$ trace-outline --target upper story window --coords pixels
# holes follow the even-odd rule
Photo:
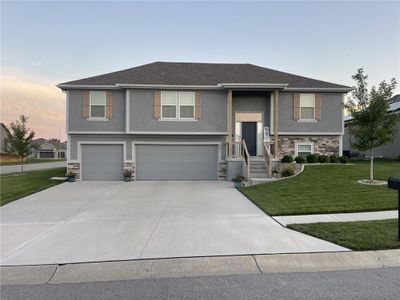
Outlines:
[[[179,95],[179,118],[184,119],[193,119],[194,117],[195,97],[195,93],[193,92],[180,92]]]
[[[90,94],[90,118],[94,118],[94,119],[98,118],[102,118],[102,119],[106,118],[106,92],[102,91],[91,91]]]
[[[315,94],[300,94],[300,120],[315,120]]]
[[[161,119],[186,119],[193,120],[195,116],[195,92],[183,92],[165,91],[161,91]]]

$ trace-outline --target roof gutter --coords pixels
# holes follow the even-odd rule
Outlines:
[[[355,87],[337,88],[311,88],[293,87],[288,87],[283,90],[285,91],[289,91],[308,92],[344,92],[346,93],[352,91],[356,89]]]
[[[118,89],[120,88],[116,85],[83,85],[65,84],[57,84],[56,86],[61,89],[63,90],[72,89],[100,89],[102,90],[107,89]]]
[[[322,88],[288,87],[288,84],[284,83],[279,84],[259,83],[221,83],[217,85],[174,85],[152,84],[120,84],[118,83],[114,85],[86,85],[64,84],[58,84],[57,87],[63,90],[74,89],[78,89],[111,90],[128,88],[137,89],[157,89],[174,90],[178,89],[183,90],[210,90],[233,89],[249,89],[253,90],[278,89],[285,91],[308,92],[335,92],[346,93],[355,90],[355,87],[337,88]]]
[[[116,85],[120,88],[125,88],[146,89],[169,89],[173,90],[177,89],[186,90],[191,90],[195,89],[200,90],[206,90],[215,89],[217,90],[222,89],[218,86],[216,86],[210,85],[212,86],[202,85],[174,85],[154,84],[121,84],[117,83]]]
[[[221,83],[217,85],[224,89],[273,89],[283,89],[285,88],[289,85],[285,83],[271,84],[273,83]]]

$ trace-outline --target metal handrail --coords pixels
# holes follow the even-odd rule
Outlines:
[[[243,150],[243,154],[245,161],[246,164],[247,178],[251,177],[250,176],[250,157],[245,141],[245,139],[242,140]]]

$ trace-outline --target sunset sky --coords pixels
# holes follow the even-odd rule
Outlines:
[[[399,80],[400,68],[400,2],[324,2],[136,2],[7,2],[1,1],[1,121],[8,124],[22,114],[29,116],[29,128],[36,130],[36,137],[57,137],[61,125],[61,138],[65,141],[65,95],[54,85],[58,83],[127,68],[155,61],[238,62],[247,62],[271,68],[342,84],[355,85],[350,76],[360,67],[364,67],[372,85],[396,76]]]

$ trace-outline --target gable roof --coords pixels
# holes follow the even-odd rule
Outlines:
[[[0,122],[0,125],[4,132],[6,132],[8,135],[10,133],[8,128],[6,127],[4,123]],[[3,137],[1,138],[7,138],[5,137],[7,136]]]
[[[278,84],[292,88],[350,89],[350,87],[296,75],[249,64],[204,63],[163,62],[155,62],[136,67],[119,71],[73,81],[66,82],[58,85],[61,88],[68,88],[68,86],[105,86],[136,85],[166,85],[189,86],[213,86],[217,87],[224,83],[231,84]]]
[[[49,142],[45,142],[43,143],[39,146],[39,150],[54,150],[56,147],[52,144]]]

